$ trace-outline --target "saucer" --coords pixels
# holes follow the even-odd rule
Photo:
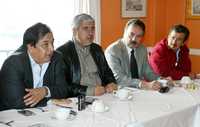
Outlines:
[[[97,111],[90,109],[94,112],[101,113],[109,111],[110,107],[109,109],[109,106],[105,106],[104,110],[100,111]],[[91,108],[92,108],[92,107],[91,106]]]
[[[70,116],[65,119],[62,119],[62,120],[66,120],[70,121],[75,119],[77,117],[74,115],[68,115]],[[55,120],[61,120],[61,119],[58,119],[54,116],[50,117]]]
[[[126,125],[125,127],[143,127],[145,126],[141,123],[137,121],[133,122],[131,122]]]
[[[38,123],[30,125],[27,127],[51,127],[46,124],[42,123],[41,123]]]
[[[133,99],[133,95],[129,95],[128,97],[123,99],[118,97],[120,101],[128,101]]]
[[[172,110],[172,105],[170,104],[163,104],[160,106],[160,110],[164,112],[168,112]]]
[[[53,116],[50,118],[57,120],[66,120],[70,121],[75,119],[77,115],[77,112],[72,110],[70,110],[70,113],[67,118],[63,119],[59,119],[55,116]]]

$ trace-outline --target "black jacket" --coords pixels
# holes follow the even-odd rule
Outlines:
[[[65,75],[67,80],[69,84],[78,85],[80,85],[81,75],[80,63],[77,52],[75,48],[75,45],[73,41],[69,41],[63,45],[56,50],[59,51],[63,54],[64,61],[66,65]],[[94,43],[92,43],[90,48],[90,52],[96,64],[98,69],[98,73],[101,79],[103,87],[104,86],[105,86],[109,83],[114,82],[114,83],[116,82],[112,72],[108,65],[108,64],[104,55],[104,53],[101,47],[98,45]]]
[[[15,108],[27,108],[23,102],[23,98],[26,93],[24,88],[33,88],[33,78],[31,66],[27,51],[22,50],[18,50],[6,60],[3,65],[0,74],[0,110],[10,109]],[[54,52],[53,56],[47,69],[44,76],[43,83],[45,85],[48,87],[51,93],[51,97],[54,98],[64,98],[68,97],[75,96],[78,94],[81,89],[81,87],[73,87],[68,85],[65,79],[64,72],[65,65],[61,56],[61,54]],[[44,106],[49,98],[45,98],[39,102],[36,106]]]

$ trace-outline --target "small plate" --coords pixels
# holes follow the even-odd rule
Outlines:
[[[27,127],[51,127],[43,123],[37,123],[35,124],[30,125]]]
[[[65,119],[63,120],[66,120],[70,121],[75,119],[77,115],[77,112],[72,110],[70,110],[70,112],[69,116]],[[54,116],[51,117],[51,118],[56,120],[60,120],[58,119]]]
[[[137,121],[133,122],[131,122],[126,125],[125,127],[143,127],[145,126],[141,123]]]
[[[105,106],[105,109],[102,111],[95,111],[91,109],[93,112],[101,113],[109,111],[110,107],[109,109],[109,106]]]
[[[118,97],[120,101],[128,101],[133,99],[133,95],[129,95],[128,98],[122,99],[121,99]]]

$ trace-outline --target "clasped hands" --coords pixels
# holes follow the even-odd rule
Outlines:
[[[40,88],[26,89],[24,90],[28,93],[23,97],[25,105],[30,107],[34,107],[37,104],[47,95],[48,91],[46,87],[42,87]],[[105,87],[101,85],[96,85],[95,88],[95,96],[99,96],[107,92],[108,93],[110,93],[114,91],[115,90],[117,90],[117,85],[114,83],[110,83],[105,86]]]
[[[104,94],[105,93],[112,93],[115,89],[116,91],[118,87],[117,84],[113,83],[110,83],[105,86],[105,87],[101,85],[96,85],[95,88],[95,94],[94,92],[95,96],[99,96]]]
[[[155,80],[150,82],[142,81],[141,82],[141,87],[142,89],[153,90],[159,91],[161,89],[162,85],[159,81]],[[167,84],[171,86],[175,85],[174,84],[173,81],[171,77],[161,77],[161,79],[167,80]]]

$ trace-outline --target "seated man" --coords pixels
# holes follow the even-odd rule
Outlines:
[[[132,86],[132,87],[148,89],[159,90],[160,88],[160,83],[156,81],[152,81],[157,79],[158,77],[159,76],[155,75],[149,66],[147,59],[147,50],[141,42],[145,32],[145,25],[141,20],[137,19],[130,19],[132,20],[128,21],[126,25],[124,30],[124,34],[123,38],[118,40],[112,44],[106,49],[105,54],[107,60],[113,72],[118,84],[122,85],[123,86]]]
[[[149,63],[156,74],[163,76],[169,76],[173,79],[176,80],[180,80],[183,76],[187,76],[190,74],[191,70],[191,61],[189,57],[189,50],[186,44],[186,42],[189,36],[189,29],[182,25],[174,25],[171,29],[168,35],[168,37],[163,39],[155,45],[155,46],[152,50],[149,59]]]
[[[44,106],[49,98],[62,98],[70,96],[76,96],[78,93],[78,91],[84,91],[84,88],[79,87],[73,88],[69,87],[66,83],[63,70],[65,66],[63,61],[61,55],[55,52],[54,53],[53,44],[54,40],[53,35],[49,27],[41,23],[37,23],[26,30],[24,34],[23,41],[23,45],[16,51],[10,56],[7,59],[4,63],[1,69],[0,77],[0,110],[10,109],[15,108],[25,108],[37,106]]]
[[[74,17],[73,22],[72,31],[73,29],[73,40],[71,40],[66,43],[57,49],[59,51],[63,54],[64,61],[66,65],[65,75],[67,80],[69,84],[87,86],[87,90],[86,95],[96,95],[96,96],[104,94],[106,92],[112,92],[115,88],[116,90],[117,86],[115,83],[115,79],[111,70],[108,65],[104,55],[104,53],[101,47],[93,42],[94,41],[95,29],[95,22],[93,18],[89,15],[85,14],[81,14]]]

